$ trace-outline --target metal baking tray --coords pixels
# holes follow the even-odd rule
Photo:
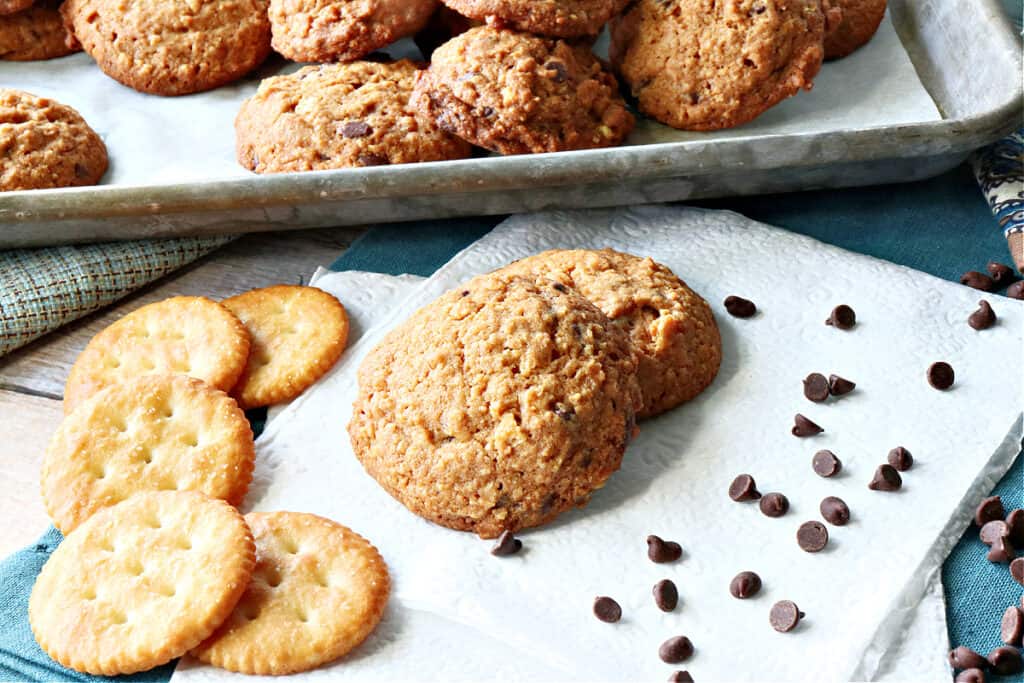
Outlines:
[[[924,123],[802,134],[761,135],[628,146],[610,149],[516,157],[494,157],[445,162],[150,186],[108,186],[0,194],[0,247],[8,248],[128,239],[292,229],[471,215],[499,214],[557,208],[594,207],[909,181],[936,175],[961,163],[972,151],[1003,136],[1022,123],[1021,43],[997,0],[890,0],[891,19],[920,79],[943,119]]]

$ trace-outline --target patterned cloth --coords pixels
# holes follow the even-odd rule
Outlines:
[[[1014,262],[1019,270],[1024,271],[1024,127],[1015,133],[990,146],[979,151],[972,157],[972,164],[981,190],[989,203],[997,222],[1007,239]]]

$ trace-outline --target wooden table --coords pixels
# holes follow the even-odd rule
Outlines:
[[[366,228],[336,228],[323,230],[247,235],[183,269],[107,308],[46,336],[0,360],[0,417],[4,436],[0,441],[3,475],[3,494],[0,499],[0,557],[4,557],[37,539],[50,524],[39,494],[39,466],[49,439],[62,417],[63,386],[70,366],[92,336],[118,318],[144,304],[176,295],[205,295],[217,300],[249,289],[280,283],[306,282],[317,266],[327,266],[337,258]]]

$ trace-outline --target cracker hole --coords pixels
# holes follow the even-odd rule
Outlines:
[[[100,541],[100,549],[106,552],[114,552],[115,548],[113,541],[109,539],[105,538]]]
[[[171,585],[164,585],[159,588],[158,593],[163,596],[168,598],[175,597],[176,593],[176,588]]]
[[[91,601],[97,599],[97,594],[94,587],[89,587],[84,589],[82,594],[82,598],[87,601]]]
[[[329,581],[327,575],[322,572],[317,572],[315,576],[316,583],[321,587],[325,588],[329,586]]]
[[[309,619],[308,614],[303,610],[296,610],[295,617],[302,623],[308,623]]]
[[[299,550],[298,544],[291,538],[281,538],[282,549],[288,554],[297,554]]]
[[[119,625],[127,623],[127,617],[123,612],[115,611],[110,614],[110,619],[113,624]]]
[[[185,537],[177,538],[176,544],[175,544],[178,549],[187,550],[191,550],[193,546],[191,540]]]

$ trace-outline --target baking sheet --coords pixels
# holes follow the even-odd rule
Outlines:
[[[246,80],[206,93],[177,98],[161,98],[138,93],[105,76],[87,55],[81,53],[57,60],[24,63],[0,62],[0,87],[13,87],[60,100],[78,109],[107,143],[112,165],[104,179],[105,185],[146,186],[244,177],[250,174],[235,162],[233,121],[242,101],[254,93],[260,79],[298,66],[276,59]],[[628,142],[634,144],[725,139],[786,134],[843,131],[940,120],[940,114],[917,75],[887,15],[871,44],[847,58],[824,65],[812,91],[789,99],[747,125],[730,130],[707,133],[677,131],[644,118]],[[411,41],[403,41],[388,51],[397,57],[418,55]]]
[[[892,653],[946,553],[967,524],[972,507],[1007,469],[1016,451],[1006,432],[1019,433],[1020,395],[992,404],[990,391],[1019,360],[1024,304],[990,296],[1002,323],[980,334],[964,324],[980,293],[720,212],[652,208],[617,212],[563,213],[513,218],[444,268],[389,316],[388,327],[448,287],[472,275],[549,246],[604,246],[643,251],[668,264],[716,304],[731,292],[755,296],[763,313],[748,322],[720,316],[726,353],[722,372],[711,389],[694,402],[644,426],[620,470],[585,510],[565,515],[554,525],[523,535],[528,549],[523,556],[500,561],[487,555],[488,543],[425,523],[392,500],[367,476],[349,451],[345,428],[352,398],[354,367],[380,334],[368,332],[326,379],[288,408],[259,439],[257,473],[248,501],[254,508],[309,510],[341,520],[377,543],[395,574],[395,611],[427,612],[472,628],[525,653],[568,679],[663,679],[670,669],[656,659],[657,645],[668,636],[686,632],[698,649],[686,667],[703,680],[860,680],[877,678]],[[854,522],[834,530],[830,550],[814,556],[799,551],[793,537],[799,522],[816,517],[817,502],[825,495],[840,495],[852,505]],[[727,483],[740,471],[752,472],[765,490],[785,490],[793,510],[779,521],[727,499]],[[865,488],[873,469],[896,443],[906,445],[918,459],[902,493],[880,494]],[[857,392],[825,406],[810,405],[801,395],[799,379],[812,370],[841,373],[860,383]],[[796,634],[776,634],[766,625],[769,604],[783,597],[794,599],[810,616]],[[328,670],[335,677],[401,678],[400,648],[378,658],[368,644],[373,669],[338,664]],[[678,565],[658,566],[646,561],[643,539],[649,532],[680,540],[687,553]],[[764,593],[754,601],[735,601],[726,590],[729,578],[740,569],[756,569],[766,580]],[[650,585],[665,576],[677,580],[683,603],[677,614],[661,615],[651,604]],[[846,465],[846,476],[824,481],[809,471],[810,454],[822,447],[835,449]],[[935,392],[923,380],[924,367],[940,357],[954,364],[959,382],[952,392]],[[601,625],[588,612],[596,594],[613,594],[623,605],[626,619],[616,626]],[[821,324],[831,306],[841,301],[852,304],[862,319],[856,331],[845,334]],[[789,433],[793,413],[800,410],[829,430],[812,440],[795,440]],[[442,666],[458,653],[447,653],[418,667]],[[400,642],[415,635],[399,615]],[[984,414],[966,414],[969,405],[987,405]]]

